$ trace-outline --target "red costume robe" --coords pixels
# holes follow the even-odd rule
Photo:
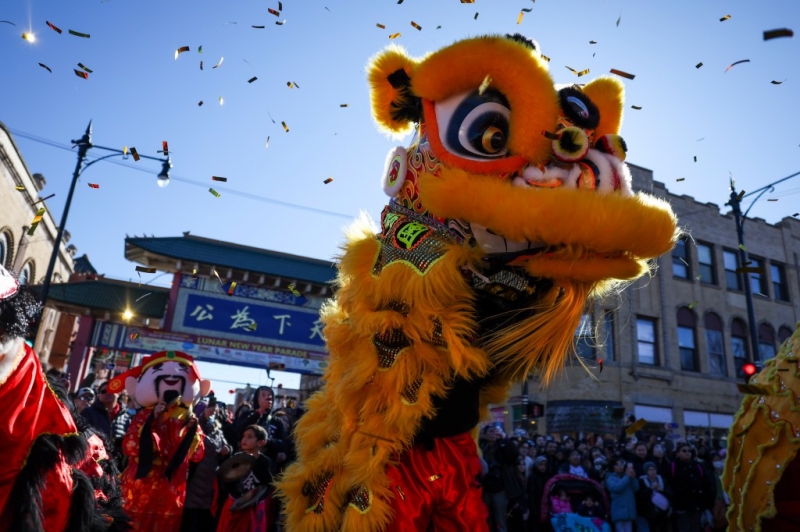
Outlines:
[[[147,422],[153,411],[152,407],[142,409],[136,414],[123,440],[123,453],[130,458],[128,466],[122,475],[121,485],[125,510],[130,516],[136,530],[144,532],[171,532],[180,530],[181,521],[186,492],[186,480],[190,461],[197,462],[203,458],[204,451],[202,431],[197,431],[186,456],[168,478],[167,474],[169,465],[189,429],[185,425],[188,408],[180,404],[172,404],[160,416],[154,417],[149,428],[152,442],[152,464],[146,476],[136,479],[139,466],[141,437]]]

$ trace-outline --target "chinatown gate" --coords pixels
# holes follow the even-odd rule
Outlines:
[[[148,287],[130,282],[128,299],[114,312],[105,311],[100,318],[82,321],[77,337],[85,341],[77,342],[72,351],[69,369],[75,382],[88,372],[90,358],[113,361],[105,366],[113,372],[123,371],[128,365],[135,365],[138,356],[164,350],[183,351],[198,360],[264,369],[275,369],[315,376],[323,374],[327,358],[319,313],[322,302],[330,295],[330,285],[336,274],[334,263],[193,236],[185,233],[183,237],[128,237],[125,241],[125,257],[140,266],[173,274],[173,281],[168,293],[159,288],[167,302],[160,320],[141,318],[153,290]],[[103,290],[103,283],[95,283],[94,290]],[[153,275],[144,273],[142,283]],[[56,292],[55,303],[59,307],[59,298]]]

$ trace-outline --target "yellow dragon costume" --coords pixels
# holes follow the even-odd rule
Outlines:
[[[363,220],[350,229],[340,262],[336,296],[322,310],[330,359],[323,388],[307,401],[307,412],[296,428],[298,460],[288,468],[278,485],[289,531],[486,530],[486,513],[477,479],[480,468],[472,433],[489,404],[504,401],[510,384],[535,371],[546,381],[562,368],[573,352],[574,334],[589,297],[604,292],[621,280],[632,280],[648,272],[648,260],[671,250],[676,236],[676,219],[666,202],[631,191],[623,141],[617,135],[622,119],[623,86],[607,76],[586,84],[557,90],[535,43],[519,35],[467,38],[418,60],[393,45],[375,56],[368,67],[373,115],[381,127],[394,134],[416,133],[409,148],[397,147],[388,156],[382,186],[391,199],[382,214],[379,233]]]

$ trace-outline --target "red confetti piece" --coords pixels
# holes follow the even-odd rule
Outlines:
[[[223,182],[227,182],[227,178],[226,177],[212,176],[212,180],[214,181]]]
[[[413,21],[410,22],[411,26],[420,31],[421,31],[422,27],[415,22]]]
[[[91,188],[95,189],[99,189],[99,184],[89,183],[88,182],[88,186]]]
[[[610,73],[632,80],[635,78],[635,75],[620,70],[614,69],[610,69]]]
[[[75,69],[74,70],[75,74],[79,77],[81,77],[88,80],[89,76],[89,73]]]
[[[236,285],[237,287],[237,282],[233,281],[230,286],[229,290],[227,291],[227,295],[230,296],[232,296],[234,292]]]
[[[47,26],[48,26],[59,34],[63,33],[62,32],[62,30],[55,26],[55,25],[48,21],[46,21]]]
[[[271,8],[268,8],[268,12],[271,14],[276,15],[274,16],[278,17],[280,16],[280,12],[275,10]]]
[[[739,64],[750,62],[750,60],[748,59],[743,59],[745,60],[740,60],[733,63],[726,68],[725,72],[727,73],[730,69]]]
[[[330,177],[324,180],[324,184],[328,184],[332,182],[334,178]]]

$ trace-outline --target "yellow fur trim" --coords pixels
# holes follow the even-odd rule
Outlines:
[[[403,48],[396,45],[392,45],[374,56],[368,63],[368,81],[371,88],[371,102],[373,117],[378,124],[387,132],[400,136],[407,134],[414,125],[406,121],[399,122],[392,117],[391,110],[391,105],[400,99],[400,93],[387,81],[390,75],[400,69],[404,69],[410,77],[416,64]]]
[[[435,102],[467,90],[479,88],[487,75],[491,77],[490,87],[496,88],[508,99],[511,109],[511,116],[508,146],[510,154],[523,155],[535,164],[546,162],[550,153],[551,141],[542,134],[543,130],[549,130],[555,126],[557,118],[561,112],[558,96],[546,65],[537,52],[507,38],[498,36],[489,36],[464,40],[437,51],[421,61],[412,74],[412,88],[416,95]]]
[[[633,280],[645,274],[649,269],[647,262],[642,260],[637,260],[626,256],[614,257],[604,257],[590,251],[582,251],[578,249],[564,248],[551,253],[546,253],[527,257],[513,264],[524,267],[527,272],[534,277],[542,277],[557,280],[573,280],[585,282],[602,282],[610,279],[623,280]]]
[[[600,122],[594,133],[594,138],[598,139],[607,134],[618,134],[621,128],[623,114],[624,94],[624,86],[618,79],[604,76],[596,79],[588,83],[583,87],[583,91],[598,108],[600,116]]]
[[[666,201],[640,193],[633,197],[624,197],[618,194],[601,195],[594,192],[571,189],[545,189],[512,187],[508,182],[492,177],[472,175],[462,170],[442,168],[438,177],[425,173],[420,176],[420,198],[432,214],[446,218],[465,219],[488,228],[513,241],[543,242],[549,245],[581,245],[587,249],[601,253],[625,252],[637,259],[654,258],[668,251],[673,247],[677,234],[677,219]]]

